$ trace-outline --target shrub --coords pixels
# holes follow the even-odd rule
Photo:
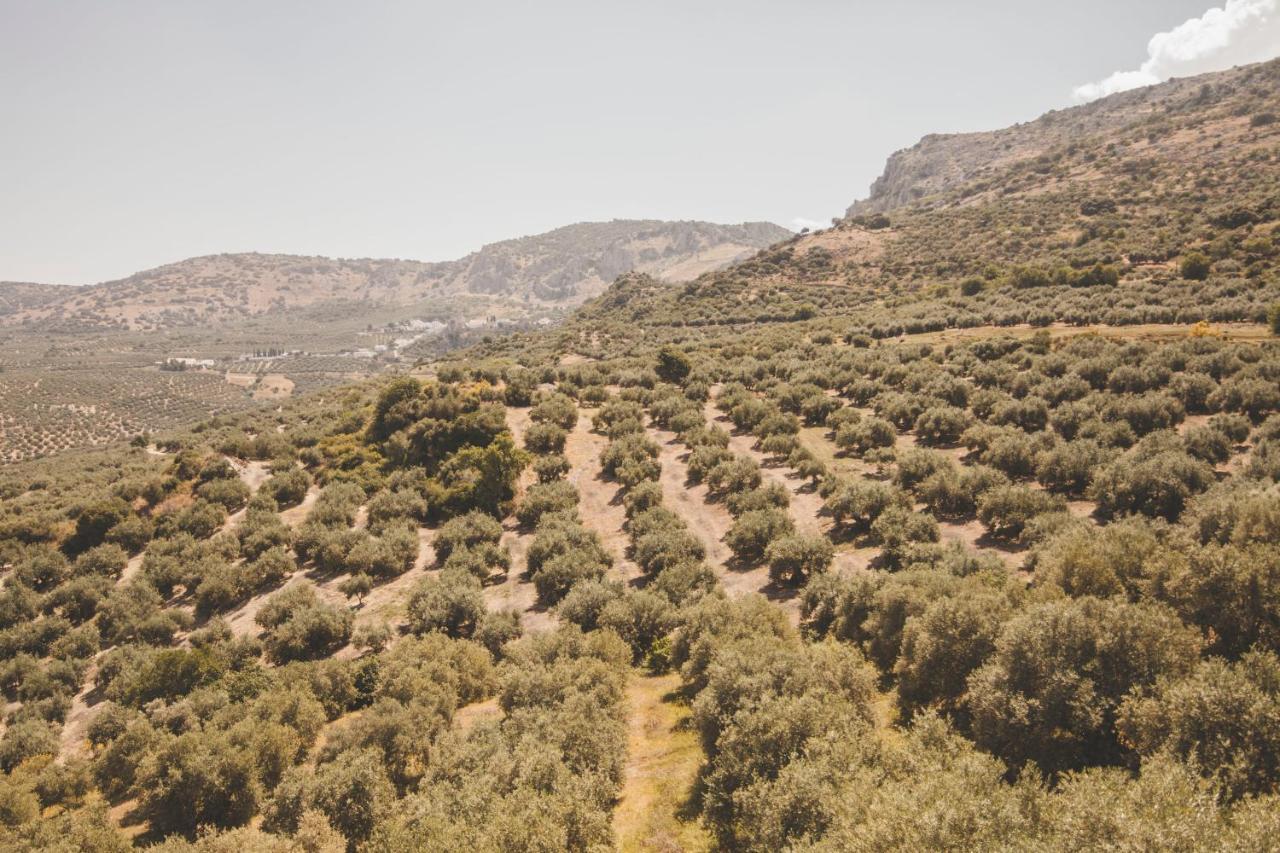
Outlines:
[[[532,467],[540,483],[548,483],[565,477],[570,470],[570,464],[565,456],[559,454],[537,456],[534,460]]]
[[[1185,280],[1202,281],[1207,278],[1211,270],[1211,260],[1201,252],[1191,252],[1183,256],[1179,268],[1180,274]]]
[[[584,631],[592,631],[600,627],[600,617],[607,605],[623,595],[624,589],[621,584],[602,580],[590,580],[577,583],[561,601],[556,610],[561,618],[577,626]]]
[[[659,351],[656,369],[657,376],[663,381],[678,385],[682,384],[689,375],[692,369],[692,363],[688,355],[673,346],[665,346]]]
[[[790,493],[786,487],[780,483],[774,482],[748,491],[742,491],[729,494],[725,500],[725,504],[731,514],[736,517],[751,510],[775,508],[780,509],[786,509],[790,503]]]
[[[1205,661],[1183,679],[1163,677],[1149,694],[1132,694],[1120,709],[1116,727],[1127,743],[1145,757],[1167,749],[1222,785],[1232,798],[1274,792],[1280,776],[1280,662],[1272,652],[1254,652],[1232,665],[1217,659]]]
[[[215,479],[201,484],[196,490],[196,494],[202,499],[211,503],[221,505],[226,511],[234,511],[245,505],[250,496],[250,491],[248,486],[238,478],[232,479]]]
[[[1012,611],[1009,597],[1001,590],[970,586],[952,595],[933,600],[919,615],[908,618],[904,624],[899,654],[894,665],[894,672],[898,679],[897,701],[903,715],[908,719],[925,708],[934,707],[963,722],[967,722],[963,704],[968,676],[986,661],[995,650],[996,640]]]
[[[317,597],[311,584],[295,584],[280,591],[270,597],[255,616],[255,621],[268,630],[264,641],[269,655],[274,661],[312,660],[328,656],[349,642],[354,619],[348,610],[324,604]]]
[[[1091,489],[1091,496],[1097,501],[1099,512],[1105,519],[1131,511],[1175,521],[1180,514],[1187,501],[1194,495],[1207,489],[1215,480],[1210,466],[1185,454],[1176,438],[1158,434],[1140,444],[1120,458],[1098,471]]]
[[[129,554],[117,544],[103,544],[87,550],[79,555],[72,566],[72,573],[78,577],[97,575],[109,578],[118,578],[123,572],[129,560]]]
[[[1091,483],[1094,471],[1110,458],[1111,454],[1106,451],[1096,442],[1089,440],[1062,442],[1038,455],[1036,466],[1036,478],[1050,492],[1072,495],[1083,495]]]
[[[139,809],[157,832],[193,834],[198,826],[230,827],[246,824],[255,812],[262,792],[257,782],[251,751],[235,745],[224,734],[209,732],[191,732],[161,741],[157,750],[150,755],[139,770],[138,788],[141,792]]]
[[[636,562],[646,573],[655,574],[682,563],[699,562],[705,558],[705,550],[701,542],[685,530],[674,528],[650,531],[637,538],[634,543],[633,555]]]
[[[963,433],[972,423],[972,417],[966,410],[952,406],[934,406],[923,411],[915,421],[914,428],[919,441],[926,446],[950,446],[956,444]]]
[[[821,536],[790,535],[773,540],[766,549],[766,559],[769,565],[770,577],[777,583],[799,586],[813,576],[827,571],[834,558],[834,548],[829,540]]]
[[[339,584],[339,591],[349,599],[354,598],[359,602],[363,602],[364,598],[373,590],[373,582],[369,575],[362,572],[354,575]]]
[[[1190,552],[1185,568],[1168,581],[1165,594],[1187,621],[1202,627],[1208,637],[1210,651],[1229,656],[1239,656],[1256,645],[1268,649],[1280,649],[1280,554],[1275,547],[1255,544],[1242,547],[1210,545]]]
[[[763,479],[758,466],[753,460],[742,457],[730,457],[719,463],[709,470],[704,479],[711,492],[723,495],[745,492],[759,487]]]
[[[530,419],[536,423],[549,423],[554,424],[565,430],[573,429],[578,421],[578,410],[573,400],[564,394],[554,392],[542,398],[530,411]]]
[[[881,547],[880,560],[885,568],[895,570],[903,567],[916,550],[914,546],[921,544],[935,543],[939,541],[940,533],[936,519],[928,513],[911,511],[904,505],[892,505],[885,509],[870,526],[870,534]]]
[[[311,483],[311,478],[303,468],[292,468],[286,471],[274,475],[264,482],[260,488],[259,493],[270,497],[277,503],[280,508],[286,508],[300,504],[305,498]]]
[[[836,526],[861,533],[868,532],[878,517],[889,508],[896,506],[910,506],[910,497],[889,484],[863,479],[848,481],[839,481],[834,484],[831,493],[824,502],[823,510],[831,515]]]
[[[1062,498],[1042,492],[1027,486],[1009,485],[989,489],[979,499],[977,505],[977,516],[993,537],[999,539],[1012,540],[1020,536],[1030,520],[1037,515],[1066,510],[1066,503]]]
[[[835,443],[838,448],[861,455],[875,448],[892,447],[896,441],[897,435],[894,425],[888,421],[877,417],[868,417],[853,423],[844,424],[837,429],[835,435]]]
[[[473,547],[486,543],[497,543],[501,538],[503,531],[501,523],[490,515],[479,511],[474,511],[450,520],[441,526],[436,532],[432,540],[432,545],[439,563],[443,564],[453,550],[460,547]]]
[[[448,571],[435,578],[428,578],[419,583],[412,593],[408,603],[408,619],[410,630],[417,634],[441,632],[451,637],[467,639],[473,636],[485,614],[485,606],[480,583],[470,574]]]
[[[1150,686],[1162,677],[1178,676],[1191,670],[1198,658],[1199,638],[1169,611],[1158,606],[1086,598],[1042,604],[1010,620],[1001,632],[990,660],[970,677],[965,705],[973,720],[975,741],[1015,768],[1034,761],[1043,770],[1054,772],[1119,761],[1124,752],[1113,725],[1121,702],[1132,689]]]
[[[598,617],[598,626],[614,631],[631,648],[633,664],[642,662],[658,640],[664,637],[675,625],[674,607],[666,598],[644,591],[619,596],[605,604]]]
[[[367,519],[368,529],[375,534],[380,534],[389,528],[395,526],[413,525],[426,519],[429,511],[427,501],[413,489],[382,489],[371,497],[367,504]]]
[[[29,718],[14,723],[8,727],[0,741],[0,769],[11,773],[19,764],[28,759],[43,755],[56,756],[61,748],[57,733],[51,725],[43,720]]]
[[[534,527],[545,514],[570,510],[577,506],[579,499],[578,490],[570,483],[562,480],[549,483],[538,483],[529,488],[516,511],[516,516],[519,522],[526,527]]]
[[[763,558],[768,547],[775,540],[794,531],[794,524],[788,515],[776,509],[763,509],[745,512],[736,519],[725,536],[725,542],[736,558],[745,563],[757,563]]]
[[[567,431],[555,423],[547,422],[533,423],[525,433],[524,442],[525,448],[533,453],[542,454],[562,453],[567,439]]]

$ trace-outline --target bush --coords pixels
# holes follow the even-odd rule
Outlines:
[[[692,363],[688,355],[673,346],[665,346],[659,352],[657,365],[655,370],[659,378],[663,381],[678,385],[682,384],[689,375],[692,369]]]
[[[549,455],[540,455],[534,459],[532,467],[540,483],[549,483],[564,478],[569,472],[571,467],[566,457],[560,454],[551,454]]]
[[[485,614],[485,606],[480,582],[469,574],[448,570],[436,578],[428,578],[419,583],[410,596],[408,604],[408,621],[410,630],[419,635],[434,632],[441,632],[453,638],[469,639],[474,635]]]
[[[701,542],[685,530],[674,528],[669,528],[662,530],[653,530],[636,539],[634,545],[634,560],[647,574],[656,574],[676,565],[699,562],[705,558],[705,550]]]
[[[821,536],[792,535],[773,540],[766,549],[766,559],[769,565],[770,577],[777,583],[799,586],[814,576],[828,570],[834,558],[834,548],[829,540]]]
[[[1020,536],[1030,520],[1040,514],[1065,511],[1067,503],[1060,497],[1050,495],[1027,486],[1009,485],[990,489],[979,498],[977,506],[977,517],[995,539],[1013,540]]]
[[[383,489],[376,493],[367,503],[367,519],[368,529],[375,534],[380,534],[389,528],[408,525],[415,526],[428,518],[429,508],[426,500],[414,490],[405,488],[395,490]]]
[[[916,551],[915,545],[939,542],[940,532],[936,519],[928,513],[912,511],[901,505],[893,505],[884,510],[871,525],[870,532],[875,541],[881,546],[880,561],[885,568],[891,570],[902,568]]]
[[[227,827],[244,825],[255,814],[261,793],[251,751],[235,745],[223,733],[191,732],[163,740],[138,770],[139,810],[156,832],[193,834],[199,826]]]
[[[229,512],[239,509],[247,502],[250,496],[250,489],[239,477],[232,479],[215,479],[201,484],[196,490],[197,496],[204,500],[221,506]]]
[[[455,548],[440,567],[442,571],[455,571],[469,574],[482,583],[486,582],[497,570],[504,575],[509,571],[511,562],[510,553],[500,544],[485,543],[471,548]]]
[[[274,475],[264,482],[259,490],[259,494],[271,497],[281,509],[298,505],[304,500],[311,483],[311,478],[303,468],[292,468],[286,471]]]
[[[600,617],[607,605],[623,595],[624,589],[621,584],[603,580],[588,580],[576,584],[557,606],[557,613],[561,618],[577,626],[584,631],[592,631],[600,627]]]
[[[274,661],[312,660],[330,656],[350,640],[354,618],[349,610],[328,605],[319,600],[311,584],[295,584],[271,596],[257,613],[255,622],[268,630],[264,640],[269,655]]]
[[[952,406],[936,406],[926,409],[915,421],[914,428],[919,441],[926,446],[951,446],[956,444],[963,433],[972,423],[972,417],[966,410]]]
[[[1168,580],[1160,577],[1169,570],[1169,551],[1154,525],[1142,517],[1130,517],[1099,528],[1084,524],[1071,525],[1057,533],[1036,550],[1036,584],[1052,584],[1073,597],[1089,596],[1102,597],[1121,596],[1135,601],[1153,593]]]
[[[517,519],[524,527],[534,527],[543,516],[550,513],[572,510],[577,506],[579,499],[578,491],[570,482],[562,481],[535,484],[528,489],[516,512]]]
[[[1120,704],[1131,690],[1150,686],[1162,677],[1173,677],[1189,672],[1198,660],[1199,638],[1168,610],[1152,605],[1085,598],[1042,604],[1010,620],[1002,630],[991,659],[970,677],[965,705],[972,717],[975,741],[1015,768],[1034,761],[1044,771],[1055,772],[1118,762],[1125,753],[1113,727]]]
[[[775,509],[763,509],[745,512],[735,520],[725,536],[725,542],[737,559],[745,563],[757,563],[762,560],[769,546],[773,541],[789,534],[794,530],[794,524],[786,513]]]
[[[1167,749],[1222,785],[1232,798],[1273,793],[1280,778],[1280,662],[1272,652],[1254,652],[1233,665],[1216,659],[1205,661],[1183,679],[1163,678],[1149,694],[1132,694],[1120,709],[1117,728],[1127,743],[1145,757]]]
[[[894,665],[894,672],[898,679],[897,701],[904,717],[908,719],[925,708],[935,707],[963,723],[968,721],[963,706],[968,676],[986,661],[995,650],[996,640],[1013,609],[1007,595],[1000,590],[969,586],[953,595],[933,600],[919,615],[908,618],[904,623],[899,655]]]
[[[836,526],[860,533],[869,532],[872,525],[883,512],[894,506],[909,507],[911,502],[908,495],[888,484],[864,479],[837,481],[823,504],[824,511],[831,515]]]
[[[573,400],[566,395],[556,392],[547,395],[530,410],[530,417],[533,422],[554,424],[565,430],[572,430],[578,421],[578,412],[577,407]]]
[[[453,550],[460,547],[473,547],[486,543],[497,543],[504,532],[501,523],[490,515],[479,511],[474,511],[450,520],[441,526],[431,541],[439,564],[443,564]]]
[[[12,724],[6,730],[0,741],[0,768],[7,773],[13,771],[19,764],[28,759],[43,755],[56,756],[60,748],[59,738],[55,729],[44,720],[28,718]]]
[[[599,627],[614,631],[631,649],[633,663],[640,663],[648,656],[655,643],[669,632],[676,623],[674,608],[666,598],[642,591],[619,596],[605,604],[598,617]]]
[[[1180,262],[1179,270],[1182,278],[1195,281],[1202,281],[1207,278],[1211,270],[1211,260],[1201,252],[1192,252],[1185,255]]]
[[[562,453],[567,439],[567,431],[553,422],[533,423],[525,433],[524,443],[527,450],[537,454],[543,454]]]
[[[877,417],[870,417],[840,426],[835,432],[835,443],[838,448],[860,455],[876,448],[891,447],[896,443],[897,434],[894,425],[888,421]]]
[[[1091,483],[1095,470],[1111,458],[1112,454],[1102,448],[1097,442],[1090,440],[1080,440],[1060,443],[1038,455],[1036,466],[1036,478],[1048,491],[1069,495],[1080,496],[1086,493]]]
[[[753,460],[742,457],[730,457],[719,463],[709,470],[704,479],[710,491],[720,495],[746,492],[758,488],[762,482],[762,478],[759,467]]]
[[[1090,492],[1098,504],[1098,511],[1105,519],[1131,511],[1176,521],[1190,497],[1207,489],[1214,481],[1213,471],[1208,465],[1185,454],[1176,438],[1157,434],[1144,441],[1119,459],[1098,471]]]
[[[1184,568],[1168,581],[1165,594],[1187,621],[1203,628],[1209,639],[1209,650],[1215,653],[1235,657],[1256,646],[1268,649],[1280,649],[1280,551],[1272,545],[1253,544],[1242,547],[1209,545],[1191,552]]]

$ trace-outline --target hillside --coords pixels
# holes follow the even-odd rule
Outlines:
[[[254,254],[218,255],[189,259],[102,284],[73,288],[0,283],[0,323],[12,325],[150,330],[216,325],[332,305],[405,306],[472,294],[518,303],[573,305],[602,291],[619,273],[635,270],[672,280],[696,277],[789,236],[786,230],[764,222],[729,226],[708,223],[619,220],[571,225],[544,234],[491,244],[457,261],[435,263],[401,260],[345,259]]]
[[[677,239],[657,226],[624,244],[653,268],[625,273],[556,328],[499,335],[400,371],[242,409],[233,400],[201,423],[0,468],[0,850],[341,851],[1207,850],[1273,850],[1280,827],[1280,128],[1280,62],[1147,91],[1164,107],[1011,161],[999,155],[917,201],[776,244],[733,266],[673,284],[657,253]],[[516,275],[560,293],[550,260],[587,239],[555,231],[535,247],[519,240],[450,273],[405,262],[242,261],[278,289],[322,270],[334,293],[417,293],[419,275],[476,294]],[[74,342],[27,337],[23,358],[65,365],[140,358],[133,335]],[[187,392],[168,380],[163,393],[138,395],[137,409],[160,410]],[[568,274],[577,283],[627,262],[602,258]],[[75,411],[78,430],[98,426],[96,412]]]
[[[1003,132],[1017,157],[981,143],[935,144],[952,159],[971,158],[937,185],[939,189],[887,214],[856,214],[825,230],[796,236],[737,265],[674,288],[643,276],[629,276],[580,313],[582,327],[609,326],[611,335],[685,335],[754,323],[786,323],[817,316],[837,332],[879,337],[960,327],[1061,322],[1074,323],[1261,322],[1277,294],[1280,242],[1280,60],[1123,94]],[[1197,262],[1185,275],[1182,264],[1189,256]],[[1105,128],[1088,135],[1090,122]]]
[[[873,183],[868,197],[852,204],[845,217],[888,212],[911,205],[973,181],[994,177],[1010,165],[1053,153],[1083,139],[1117,133],[1136,124],[1150,121],[1157,124],[1167,116],[1233,101],[1241,88],[1249,89],[1258,72],[1256,68],[1239,68],[1215,74],[1169,81],[1163,84],[1124,92],[1069,109],[1050,111],[1036,120],[988,132],[948,134],[930,134],[911,147],[891,154],[882,175]],[[1257,91],[1257,96],[1265,98],[1265,92]]]

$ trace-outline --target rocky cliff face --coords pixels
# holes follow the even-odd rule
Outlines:
[[[1145,121],[1157,121],[1170,114],[1197,109],[1229,94],[1243,76],[1250,73],[1248,67],[1186,79],[1172,80],[1162,84],[1113,95],[1081,106],[1048,112],[1037,119],[995,131],[957,134],[934,134],[923,137],[916,145],[890,155],[883,174],[873,182],[868,198],[856,202],[846,210],[846,217],[891,212],[967,183],[994,174],[1013,163],[1032,159],[1071,144],[1072,140],[1118,130]]]

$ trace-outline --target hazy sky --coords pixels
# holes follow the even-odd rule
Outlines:
[[[825,222],[865,193],[889,153],[929,132],[989,129],[1028,119],[1096,92],[1177,72],[1179,56],[1199,39],[1227,66],[1235,26],[1256,50],[1258,11],[1274,23],[1277,0],[1229,0],[1229,21],[1213,17],[1186,38],[1147,43],[1156,35],[1202,15],[1216,0],[1151,0],[838,2],[834,0],[699,0],[631,2],[244,2],[0,0],[0,279],[81,283],[104,280],[195,254],[247,251],[449,260],[489,242],[584,220],[641,217],[722,221]],[[1263,49],[1280,48],[1267,33]]]

